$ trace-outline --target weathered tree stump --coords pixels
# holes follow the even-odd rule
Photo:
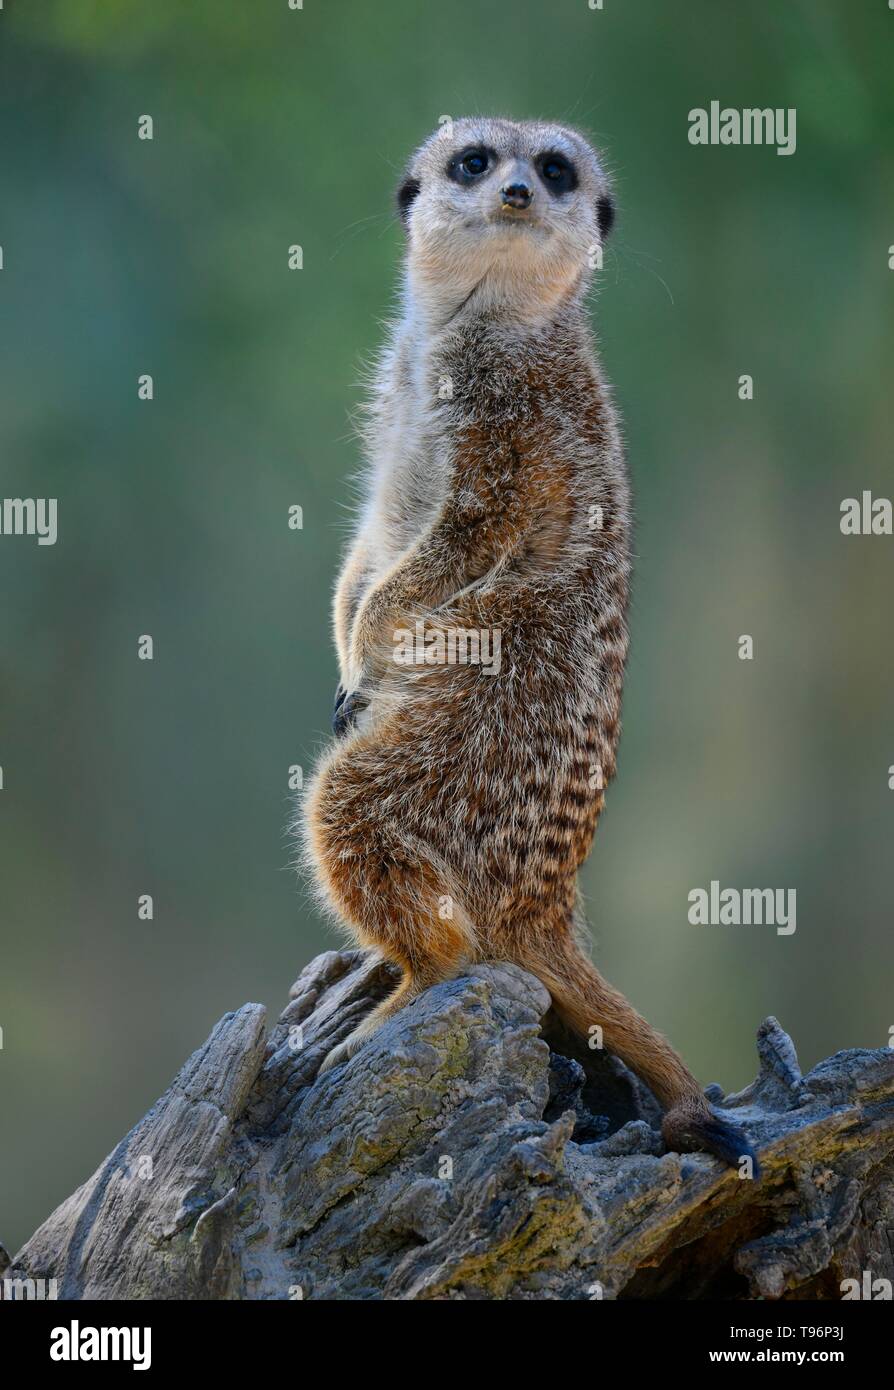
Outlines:
[[[393,984],[386,967],[358,952],[328,952],[305,968],[268,1039],[263,1008],[251,1004],[223,1017],[168,1090],[86,1183],[50,1216],[5,1270],[6,1297],[22,1296],[26,1280],[54,1280],[63,1299],[341,1299],[840,1298],[844,1279],[894,1278],[894,1049],[841,1051],[802,1077],[792,1043],[773,1018],[758,1029],[759,1077],[745,1092],[725,1098],[761,1149],[762,1180],[744,1179],[707,1155],[665,1153],[651,1096],[616,1060],[575,1045],[556,1028],[541,984],[512,964],[477,968],[428,992],[391,1021],[350,1063],[316,1078],[321,1058]]]

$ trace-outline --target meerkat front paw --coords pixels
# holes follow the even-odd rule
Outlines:
[[[343,688],[339,685],[332,720],[332,726],[336,737],[342,737],[355,727],[359,714],[368,707],[369,702],[367,698],[356,691],[350,694],[346,693]]]
[[[344,709],[345,702],[348,696],[348,688],[339,681],[336,690],[331,723],[334,734],[339,738],[346,732],[349,725]]]

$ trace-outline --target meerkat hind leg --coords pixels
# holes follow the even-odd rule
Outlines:
[[[363,946],[372,948],[402,969],[401,983],[325,1058],[322,1071],[348,1059],[391,1017],[425,989],[456,974],[461,965],[475,953],[471,927],[447,885],[435,854],[409,832],[401,834],[397,824],[382,822],[376,804],[368,804],[366,794],[344,801],[344,779],[351,777],[350,768],[335,764],[314,792],[315,855],[327,884],[329,897]],[[451,905],[449,914],[441,915],[445,900]]]
[[[356,1054],[369,1039],[390,1019],[420,995],[427,986],[416,976],[406,972],[404,978],[391,995],[377,1005],[347,1037],[327,1054],[319,1069],[321,1074],[347,1061]]]

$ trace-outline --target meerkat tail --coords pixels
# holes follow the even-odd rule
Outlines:
[[[733,1168],[745,1157],[751,1159],[753,1176],[759,1176],[759,1163],[744,1130],[714,1113],[699,1084],[670,1043],[637,1012],[624,996],[603,978],[572,939],[550,941],[550,952],[526,963],[548,988],[557,1014],[576,1034],[590,1041],[596,1036],[607,1050],[615,1054],[645,1082],[665,1111],[661,1132],[669,1148],[681,1151],[696,1149],[708,1151]]]

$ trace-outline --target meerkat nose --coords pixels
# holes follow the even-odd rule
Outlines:
[[[502,205],[520,209],[525,209],[530,206],[533,198],[533,192],[529,186],[522,182],[513,182],[501,188]]]

